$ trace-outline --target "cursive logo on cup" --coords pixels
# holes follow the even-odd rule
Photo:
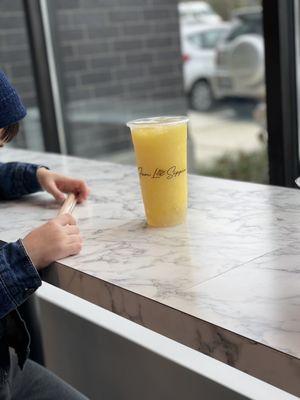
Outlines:
[[[153,180],[155,178],[159,178],[163,177],[166,173],[166,170],[164,170],[156,168],[152,176]]]
[[[186,172],[186,169],[178,170],[177,171],[176,166],[174,166],[170,167],[167,171],[167,179],[172,179],[178,177],[185,172]]]
[[[139,176],[142,177],[151,177],[151,174],[146,172],[144,172],[142,167],[138,167]]]
[[[142,177],[147,177],[152,179],[156,179],[165,178],[169,180],[181,176],[185,171],[186,173],[186,169],[179,169],[178,170],[176,166],[171,166],[171,167],[167,169],[163,169],[157,168],[152,172],[146,171],[142,167],[138,167],[139,176]]]

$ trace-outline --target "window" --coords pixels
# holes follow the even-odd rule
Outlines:
[[[255,5],[254,10],[236,9],[230,4],[209,0],[215,12],[196,23],[180,17],[176,5],[168,0],[163,0],[159,3],[137,2],[133,8],[131,3],[115,0],[114,4],[102,0],[72,1],[53,1],[46,3],[52,38],[52,51],[56,64],[56,72],[60,90],[61,110],[65,123],[65,136],[68,154],[133,164],[134,158],[129,132],[125,124],[128,120],[140,117],[167,114],[188,114],[190,118],[189,150],[190,172],[250,181],[267,182],[266,121],[263,37],[257,34],[261,20],[260,0],[244,0],[243,5]],[[237,17],[241,27],[238,45],[219,39],[229,30],[236,27]],[[198,48],[194,52],[192,43],[184,39],[180,48],[180,32],[191,36]],[[194,1],[193,6],[199,7],[198,3]]]
[[[188,36],[188,41],[197,48],[200,49],[201,49],[203,45],[202,42],[201,34],[200,33],[196,33]]]
[[[55,80],[60,92],[61,117],[63,116],[66,147],[69,154],[126,163],[135,163],[130,134],[125,123],[129,120],[140,117],[159,114],[186,114],[186,101],[183,91],[181,56],[179,49],[179,31],[177,5],[170,5],[169,0],[162,0],[159,5],[142,1],[131,4],[118,0],[111,2],[101,0],[93,1],[54,0],[42,3],[47,6],[42,12],[51,33],[51,39],[46,44],[55,62]]]
[[[241,19],[240,21],[236,22],[235,26],[232,30],[228,35],[226,39],[229,42],[242,35],[249,34],[253,34],[262,35],[262,20],[261,15],[258,14],[257,18],[249,20],[247,19]]]
[[[201,46],[201,51],[195,52],[182,42],[182,51],[184,55],[183,72],[184,87],[188,102],[190,122],[190,135],[194,158],[194,172],[201,174],[241,180],[268,183],[268,167],[267,144],[265,91],[264,42],[262,31],[262,12],[260,1],[247,0],[243,1],[243,7],[234,7],[233,2],[229,3],[221,1],[213,0],[209,2],[221,20],[217,23],[224,26],[224,32],[216,30],[214,22],[203,24],[198,29],[203,29],[199,34],[194,36],[194,42]],[[181,21],[181,30],[197,29],[187,22]],[[233,40],[238,37],[238,41]]]
[[[35,84],[33,74],[32,64],[25,20],[25,16],[21,0],[14,0],[7,2],[0,2],[0,35],[1,45],[0,49],[1,67],[20,94],[27,109],[27,116],[21,123],[20,131],[16,137],[9,145],[14,147],[27,148],[35,150],[44,150],[44,144],[40,121],[40,115]]]
[[[202,33],[201,36],[202,47],[207,49],[211,49],[215,48],[219,41],[221,39],[225,32],[225,30],[219,29],[217,30],[213,30],[207,31]]]
[[[218,29],[204,30],[204,32],[203,29],[199,32],[198,32],[188,35],[188,39],[190,43],[199,49],[203,48],[204,49],[211,49],[215,48],[219,41],[224,35],[226,31],[225,29]]]

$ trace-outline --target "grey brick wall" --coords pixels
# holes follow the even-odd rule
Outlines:
[[[29,48],[26,33],[26,29],[22,4],[22,0],[0,0],[0,64],[2,69],[7,73],[19,92],[21,93],[23,100],[27,107],[35,106],[36,102],[35,89],[32,74]]]
[[[63,65],[63,73],[68,84],[67,92],[68,99],[72,100],[111,95],[117,94],[125,97],[156,98],[162,96],[167,97],[182,96],[182,76],[176,0],[100,0],[96,1],[88,0],[55,0],[54,5],[56,12],[58,39]]]
[[[57,24],[58,45],[61,55],[62,68],[67,88],[68,100],[101,97],[101,87],[105,96],[109,94],[109,86],[113,95],[117,94],[126,96],[157,97],[161,93],[170,97],[182,94],[181,62],[180,57],[176,1],[172,0],[55,0],[54,5]],[[30,57],[21,0],[0,1],[0,52],[1,66],[9,75],[21,93],[27,105],[31,107],[35,102],[35,93],[30,61]],[[143,81],[153,83],[148,85],[147,92],[143,91]],[[175,78],[167,82],[165,78]],[[169,92],[165,91],[168,86]]]
[[[185,112],[182,78],[182,70],[180,50],[178,17],[176,0],[51,0],[54,16],[56,41],[66,103],[73,106],[78,101],[80,113],[85,113],[89,108],[89,101],[97,99],[113,102],[115,99],[125,101],[147,102],[145,113],[150,115],[158,112],[162,113],[167,112],[163,106],[157,110],[156,102],[178,101],[179,107],[173,112]],[[0,52],[1,66],[9,75],[24,99],[25,104],[29,107],[36,106],[36,100],[24,19],[21,0],[0,0]],[[95,122],[88,122],[88,118],[83,121],[75,121],[71,118],[69,122],[73,137],[69,141],[73,153],[91,156],[104,152],[129,146],[128,132],[124,130],[124,123],[117,120],[111,123],[107,121],[101,125]],[[80,144],[81,131],[90,132],[92,144]],[[122,112],[122,105],[116,110],[116,114]]]

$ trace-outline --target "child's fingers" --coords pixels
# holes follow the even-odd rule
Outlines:
[[[76,225],[77,223],[75,218],[70,214],[61,214],[60,216],[56,217],[56,219],[62,226],[69,225]]]
[[[55,199],[59,202],[65,200],[65,196],[64,193],[59,190],[56,185],[55,182],[48,184],[47,191],[51,194],[52,194]]]

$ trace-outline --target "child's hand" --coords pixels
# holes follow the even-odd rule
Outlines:
[[[35,229],[26,236],[22,241],[23,244],[28,254],[36,268],[40,269],[47,266],[52,262],[71,255],[79,253],[82,247],[82,240],[79,233],[79,229],[76,224],[74,217],[69,214],[64,214],[57,217],[43,225]]]
[[[37,170],[37,178],[42,188],[53,196],[57,201],[62,202],[65,198],[64,193],[74,193],[76,196],[78,202],[80,203],[87,199],[90,190],[84,181],[75,179],[62,175],[53,172],[42,167]]]

